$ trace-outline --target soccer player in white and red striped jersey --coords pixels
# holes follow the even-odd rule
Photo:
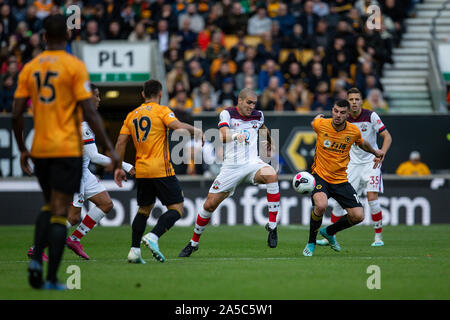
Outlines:
[[[371,246],[383,246],[382,233],[382,212],[378,198],[378,194],[383,192],[383,183],[381,173],[381,166],[373,169],[373,161],[374,155],[366,152],[356,145],[352,145],[350,152],[350,160],[347,171],[348,180],[359,196],[364,192],[366,192],[372,220],[375,232],[375,239]],[[361,92],[356,88],[351,88],[347,93],[347,99],[350,104],[350,114],[347,121],[355,125],[360,129],[363,140],[368,141],[375,150],[379,149],[377,143],[377,135],[381,136],[383,140],[381,150],[386,154],[392,143],[392,137],[376,112],[361,108],[363,102]],[[345,214],[345,210],[338,204],[336,204],[331,215],[331,222],[335,223]],[[325,239],[315,241],[319,245],[328,245],[328,241]]]
[[[184,249],[180,252],[179,257],[188,257],[197,250],[200,237],[210,220],[213,213],[223,200],[233,195],[235,189],[241,182],[247,182],[266,185],[269,217],[269,221],[266,225],[266,230],[269,232],[267,242],[270,248],[277,247],[277,216],[279,209],[280,196],[277,173],[273,167],[261,159],[258,153],[258,137],[267,145],[269,153],[274,147],[267,128],[264,124],[264,117],[262,112],[255,109],[257,94],[251,89],[242,89],[238,95],[238,106],[225,109],[220,114],[220,120],[218,125],[221,139],[224,144],[224,160],[219,174],[213,183],[203,206],[197,217],[192,239]],[[266,132],[259,135],[260,130]]]

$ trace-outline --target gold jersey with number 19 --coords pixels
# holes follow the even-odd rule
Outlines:
[[[73,157],[82,157],[81,125],[82,113],[81,107],[77,107],[77,102],[92,97],[88,72],[83,62],[74,56],[62,50],[45,51],[26,64],[19,75],[17,88],[13,98],[31,98],[34,121],[34,135],[31,155],[36,158]]]
[[[175,174],[174,170],[170,162],[168,134],[169,129],[168,125],[177,119],[172,111],[167,107],[152,102],[150,103],[145,103],[128,114],[119,133],[122,134],[131,135],[136,151],[136,161],[135,165],[136,171],[136,178],[158,178],[172,176]]]

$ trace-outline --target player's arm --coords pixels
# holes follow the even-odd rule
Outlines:
[[[392,137],[388,130],[385,130],[378,134],[383,138],[383,144],[381,148],[382,152],[383,150],[385,154],[386,154],[390,147],[392,143]]]
[[[239,133],[234,133],[230,130],[228,126],[224,126],[219,129],[220,138],[223,143],[227,143],[233,141],[237,141],[241,143],[247,142],[245,134]]]
[[[130,137],[128,134],[124,134],[120,133],[118,137],[115,147],[115,151],[117,152],[119,159],[119,161],[123,161],[124,155],[125,155],[126,147]],[[116,183],[119,187],[122,187],[122,181],[127,181],[127,178],[125,173],[124,170],[120,169],[116,169],[114,173],[114,179]]]
[[[314,125],[314,120],[321,118],[324,118],[324,115],[322,114],[318,114],[313,120],[311,123],[311,125],[314,129],[315,128]]]
[[[23,114],[27,108],[27,98],[15,98],[13,102],[12,118],[12,122],[14,133],[19,149],[21,153],[20,160],[21,168],[27,175],[31,175],[32,171],[28,161],[31,157],[31,156],[25,145],[23,134],[24,130],[24,121]]]
[[[98,164],[105,167],[111,164],[111,158],[99,153],[98,150],[97,146],[93,143],[91,144],[86,144],[84,147],[84,152],[89,158],[93,163]],[[124,161],[122,161],[122,168],[127,172],[131,174],[131,169],[133,169],[133,165],[130,164]]]
[[[107,135],[101,119],[98,113],[95,109],[94,104],[92,98],[82,100],[78,102],[82,108],[83,112],[83,117],[88,123],[90,127],[94,132],[96,136],[96,138],[105,149],[107,154],[110,153],[111,163],[106,169],[114,171],[117,168],[121,168],[122,164],[119,160],[119,157],[115,151],[111,142]]]
[[[365,151],[371,153],[375,156],[374,161],[374,168],[377,168],[381,163],[384,159],[385,155],[385,152],[382,150],[376,150],[365,140],[363,140],[362,143],[359,144],[359,147]]]
[[[174,120],[168,124],[169,129],[174,130],[186,130],[192,135],[194,135],[194,138],[199,140],[201,136],[202,144],[203,146],[204,142],[204,138],[202,130],[191,125],[180,121],[178,120]]]

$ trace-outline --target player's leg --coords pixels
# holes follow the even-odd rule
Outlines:
[[[146,262],[142,259],[141,252],[140,244],[146,227],[149,216],[154,206],[154,202],[147,205],[141,202],[143,204],[139,206],[139,200],[138,203],[139,207],[137,213],[134,218],[132,224],[132,238],[131,247],[129,253],[127,257],[128,262],[133,263],[145,264]]]
[[[336,202],[333,206],[333,210],[331,214],[331,222],[332,224],[337,222],[341,217],[345,215],[346,211]],[[325,246],[329,245],[329,241],[325,238],[321,239],[316,241],[316,244],[321,246]]]
[[[81,222],[81,215],[82,207],[75,206],[73,202],[69,209],[68,214],[68,219],[67,217],[68,222],[68,226],[69,228],[76,225]]]
[[[267,241],[270,248],[276,248],[278,240],[277,233],[277,216],[279,209],[280,201],[280,197],[278,179],[277,173],[273,167],[267,165],[257,170],[253,178],[253,183],[258,184],[266,184],[269,217],[269,221],[265,228],[269,233]]]
[[[343,216],[337,222],[327,227],[320,230],[320,234],[328,240],[333,250],[340,251],[341,249],[334,236],[338,232],[346,229],[363,221],[364,217],[364,212],[356,192],[349,182],[336,185],[330,187],[330,196],[334,198],[348,213]]]
[[[215,193],[209,192],[207,197],[202,207],[202,209],[197,216],[193,234],[192,238],[185,248],[179,253],[179,257],[189,257],[194,251],[198,250],[199,242],[201,236],[206,227],[209,223],[212,215],[222,201],[226,199],[230,194],[230,192],[223,192]]]
[[[372,246],[383,246],[384,244],[383,240],[382,239],[382,212],[381,207],[379,203],[378,197],[378,193],[376,192],[367,192],[367,197],[371,214],[372,219],[375,232],[375,238],[373,244],[372,242]]]

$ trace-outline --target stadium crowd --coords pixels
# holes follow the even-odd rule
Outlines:
[[[240,1],[138,0],[39,1],[21,0],[0,0],[0,57],[1,77],[0,112],[10,112],[18,74],[25,63],[43,51],[42,24],[44,18],[55,13],[65,13],[69,5],[78,5],[82,11],[81,30],[73,29],[67,51],[71,52],[71,43],[82,40],[92,43],[108,40],[143,41],[156,40],[165,62],[170,108],[193,114],[204,111],[219,111],[236,103],[238,91],[245,87],[256,89],[260,97],[257,108],[264,110],[324,111],[331,110],[333,99],[345,97],[347,88],[355,86],[361,90],[365,98],[364,107],[383,113],[389,109],[383,98],[383,88],[380,80],[384,63],[392,63],[392,49],[398,45],[404,28],[404,21],[416,0],[302,0],[282,1],[274,0],[260,1],[244,0]],[[372,13],[368,10],[369,5],[378,5],[381,10],[381,19],[366,22]],[[381,29],[370,28],[374,22],[380,22]]]

